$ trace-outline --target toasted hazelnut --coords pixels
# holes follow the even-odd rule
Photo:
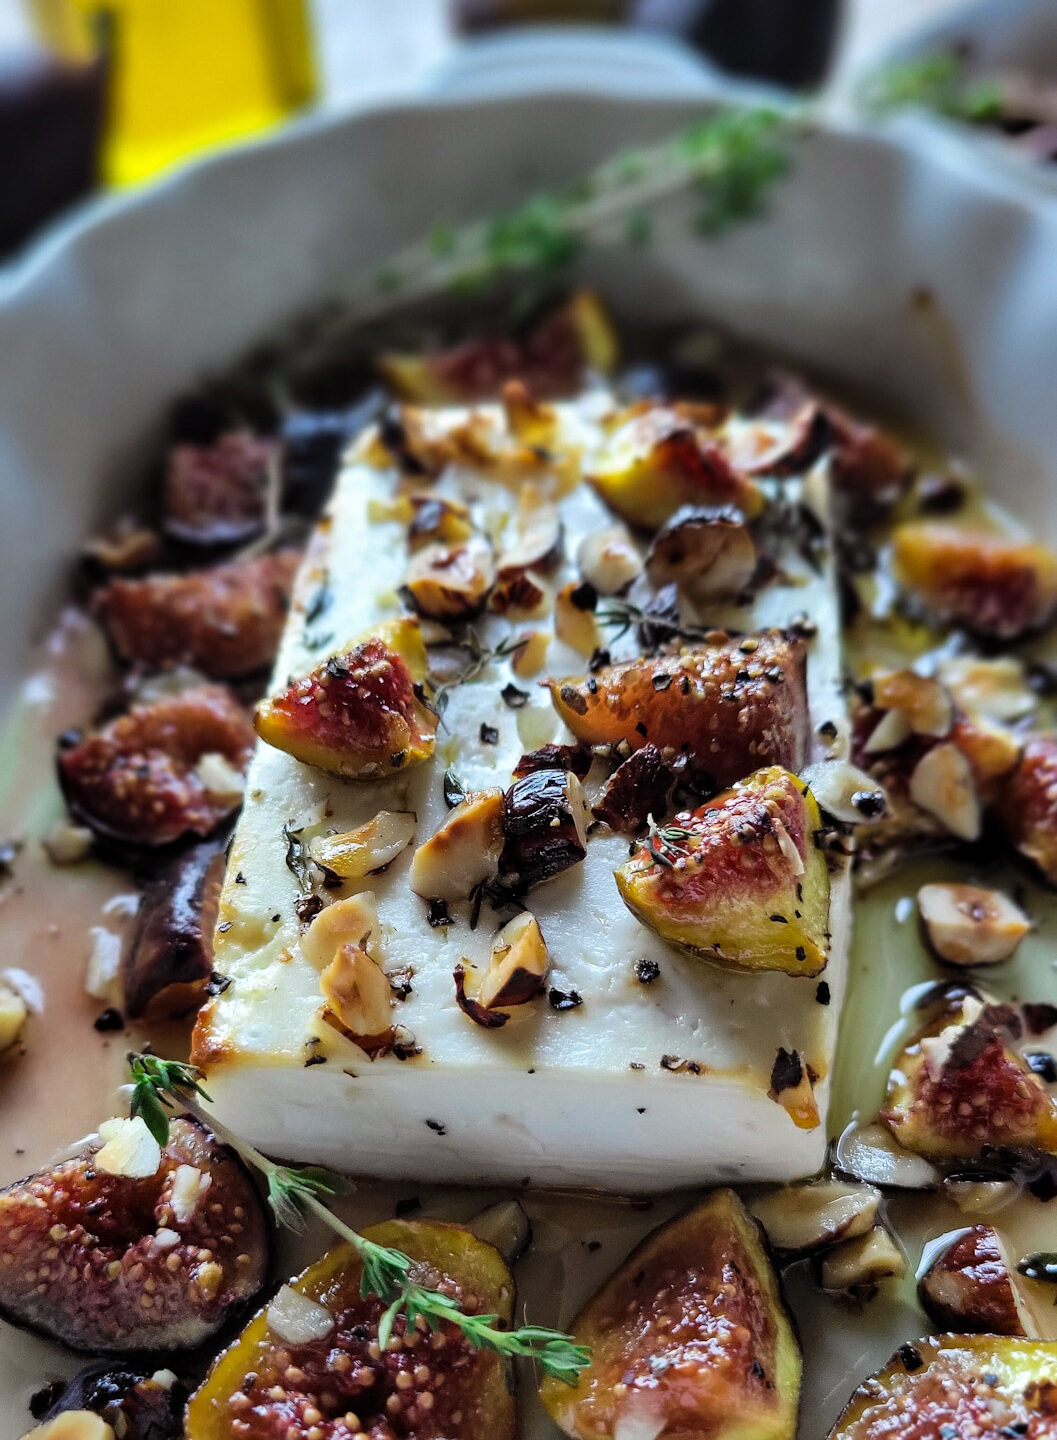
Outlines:
[[[1012,655],[984,659],[977,656],[952,656],[938,664],[937,677],[952,692],[961,708],[975,715],[998,723],[1009,723],[1030,714],[1037,708],[1038,698],[1027,683],[1023,663]]]
[[[751,1208],[775,1249],[787,1252],[807,1253],[865,1233],[871,1229],[876,1221],[882,1194],[875,1186],[831,1180],[823,1180],[802,1185],[784,1186],[758,1199]]]
[[[496,577],[494,557],[488,541],[476,536],[454,546],[429,545],[412,557],[405,582],[421,615],[441,620],[466,618],[479,614],[483,608]]]
[[[453,545],[470,538],[473,531],[468,507],[460,502],[428,492],[410,496],[411,519],[408,525],[408,543],[415,552],[430,543]]]
[[[897,709],[892,709],[884,712],[868,738],[863,748],[865,754],[870,755],[896,749],[906,741],[913,732],[909,719],[904,711]]]
[[[614,525],[592,533],[584,538],[577,551],[577,562],[581,576],[602,595],[617,595],[626,589],[642,572],[643,564],[638,551],[623,525]]]
[[[702,600],[739,595],[748,587],[755,571],[757,559],[755,544],[740,511],[732,507],[702,507],[686,506],[676,512],[655,537],[646,559],[647,574],[655,586],[676,583],[695,599]]]
[[[393,861],[411,842],[415,834],[416,818],[412,812],[395,812],[382,810],[369,821],[354,830],[337,834],[316,836],[310,843],[309,850],[313,860],[343,879],[358,879],[382,869]]]
[[[130,1118],[114,1118],[103,1121],[99,1127],[99,1134],[104,1143],[93,1157],[96,1167],[108,1174],[133,1179],[141,1179],[156,1174],[161,1162],[161,1152],[158,1143],[140,1115]]]
[[[977,840],[981,829],[981,811],[969,762],[959,749],[951,743],[943,743],[926,752],[919,761],[910,778],[909,795],[913,803],[937,819],[946,829],[959,838],[968,841]]]
[[[550,639],[549,635],[543,631],[531,631],[520,637],[518,647],[511,662],[512,671],[521,678],[531,678],[540,673],[544,666]]]
[[[580,588],[571,582],[560,590],[555,600],[554,627],[557,638],[586,658],[592,656],[604,643],[593,609],[581,608],[574,599]]]
[[[316,968],[322,969],[331,962],[340,947],[350,943],[375,956],[380,932],[376,901],[373,891],[366,892],[339,900],[323,909],[313,920],[300,939],[301,954]]]
[[[528,387],[520,379],[512,379],[504,384],[501,398],[510,434],[525,445],[546,448],[554,441],[558,422],[557,412],[552,405],[535,399]]]
[[[835,1167],[840,1173],[853,1176],[865,1183],[898,1190],[931,1190],[939,1183],[939,1173],[927,1160],[899,1145],[886,1127],[878,1123],[863,1124],[856,1122],[847,1127],[836,1142]]]
[[[1029,919],[1014,902],[1000,892],[969,885],[934,883],[922,886],[917,893],[918,912],[930,947],[945,962],[960,966],[988,965],[1008,960],[1031,927]]]
[[[357,1040],[368,1041],[387,1036],[391,1030],[392,987],[384,971],[365,951],[355,944],[348,943],[341,946],[320,977],[321,990],[331,1010],[344,1029]]]
[[[23,1435],[22,1440],[115,1440],[115,1433],[112,1427],[93,1411],[83,1410],[67,1410]]]
[[[9,1050],[18,1041],[28,1016],[27,1007],[23,998],[8,984],[0,981],[0,1055]]]
[[[452,900],[465,898],[480,882],[496,877],[503,844],[504,792],[499,789],[489,789],[469,796],[454,808],[434,835],[417,848],[410,867],[409,882],[412,890],[423,898]]]
[[[206,752],[198,761],[194,773],[208,794],[223,799],[236,799],[244,794],[245,787],[245,775],[233,766],[224,755],[217,752]]]
[[[61,821],[52,828],[42,841],[42,846],[52,865],[60,866],[76,864],[86,859],[91,852],[94,841],[93,832],[86,827],[73,824],[67,821]]]
[[[541,493],[536,486],[527,483],[521,487],[515,540],[502,550],[497,566],[500,579],[512,572],[531,570],[547,573],[555,567],[562,555],[563,535],[558,507]]]
[[[944,1193],[963,1214],[972,1217],[995,1215],[1015,1202],[1022,1194],[1021,1188],[1014,1180],[984,1180],[969,1176],[950,1176],[945,1179],[943,1185]]]
[[[530,912],[522,911],[500,930],[493,943],[491,958],[477,997],[480,1004],[488,1010],[521,1005],[531,1000],[540,992],[549,969],[549,954],[538,922]]]
[[[831,1294],[848,1294],[858,1298],[869,1298],[882,1280],[904,1277],[906,1270],[905,1258],[892,1236],[883,1225],[875,1225],[868,1233],[841,1242],[824,1257],[821,1268],[822,1289]]]
[[[325,1339],[331,1334],[335,1327],[335,1318],[329,1310],[292,1286],[283,1284],[265,1311],[268,1328],[282,1340],[291,1345],[301,1345]]]
[[[941,738],[949,734],[955,719],[954,704],[950,693],[936,680],[906,669],[881,673],[874,677],[872,683],[874,704],[877,708],[887,711],[898,711],[904,716],[912,733]]]

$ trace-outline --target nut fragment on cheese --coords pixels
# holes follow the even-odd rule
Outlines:
[[[724,785],[769,762],[754,731],[726,756],[716,734],[737,736],[738,706],[724,702],[723,731],[710,731],[707,706],[686,734],[675,723],[674,669],[659,658],[639,675],[641,692],[672,710],[671,736],[617,727],[603,756],[591,757],[542,682],[578,675],[586,697],[605,659],[582,652],[598,635],[616,668],[643,653],[635,618],[655,593],[642,569],[646,546],[604,502],[608,487],[582,479],[603,439],[610,398],[596,393],[531,414],[517,397],[504,409],[399,411],[397,424],[354,445],[299,579],[271,693],[317,671],[352,638],[413,628],[444,691],[432,753],[412,765],[348,781],[271,744],[257,746],[219,904],[215,965],[232,983],[202,1007],[193,1048],[220,1117],[270,1154],[380,1176],[584,1186],[634,1192],[713,1181],[790,1179],[814,1174],[825,1156],[825,1111],[844,981],[849,882],[844,856],[832,854],[825,984],[783,973],[728,974],[667,944],[622,904],[613,875],[628,858],[629,837],[591,815],[609,773],[633,749],[656,742],[674,765],[684,741],[710,746],[708,767]],[[730,686],[742,671],[793,717],[788,769],[846,752],[833,555],[805,557],[778,526],[773,568],[751,597],[681,611],[706,648],[714,631],[729,636]],[[473,620],[396,620],[409,569],[430,545],[463,546],[487,537],[498,573],[514,558],[547,600],[528,620],[489,597]],[[735,486],[747,501],[799,503],[801,478]],[[458,1002],[457,971],[478,1014],[499,1023],[469,1023]],[[806,612],[818,633],[787,644],[785,635]],[[307,617],[322,584],[329,597],[325,627]],[[583,606],[556,625],[555,597],[563,592]],[[639,466],[614,497],[629,515],[627,485],[653,481]],[[839,738],[820,752],[810,737],[827,720]],[[619,601],[591,604],[592,594],[627,590],[626,624]],[[472,535],[440,533],[444,514],[470,526]],[[385,1045],[355,1032],[380,1024],[387,1008]],[[521,433],[547,428],[547,447],[534,450]],[[544,768],[521,759],[547,745]]]

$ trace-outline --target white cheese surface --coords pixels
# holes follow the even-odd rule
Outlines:
[[[559,1011],[544,998],[520,1008],[504,1029],[486,1030],[472,1023],[457,1007],[452,972],[458,963],[485,967],[499,919],[486,902],[472,931],[467,903],[449,905],[453,924],[433,928],[407,880],[413,846],[382,875],[345,885],[343,895],[370,888],[377,897],[386,970],[411,969],[411,994],[394,1006],[394,1020],[422,1053],[374,1059],[322,1019],[319,971],[301,954],[295,904],[302,892],[287,859],[286,829],[349,830],[384,809],[415,812],[417,845],[433,834],[447,814],[441,777],[450,766],[467,788],[506,787],[519,755],[551,740],[569,741],[541,684],[516,678],[502,660],[450,693],[433,760],[378,783],[344,782],[261,743],[251,766],[244,809],[231,850],[216,938],[215,967],[233,983],[201,1013],[195,1047],[219,1116],[268,1153],[366,1174],[457,1181],[497,1180],[642,1191],[726,1178],[785,1179],[812,1173],[824,1159],[826,1080],[816,1087],[823,1124],[802,1131],[767,1093],[777,1050],[798,1050],[821,1077],[831,1070],[847,948],[847,876],[834,875],[827,1005],[819,1001],[817,980],[726,973],[667,947],[623,907],[612,874],[628,855],[628,841],[603,827],[590,838],[586,860],[526,896],[553,957],[549,986],[583,998],[578,1007]],[[350,457],[306,563],[275,673],[276,688],[396,614],[407,561],[404,525],[369,517],[394,496],[397,473]],[[700,617],[743,630],[784,623],[806,611],[819,627],[808,659],[812,723],[842,719],[836,593],[829,564],[817,574],[791,546],[780,574],[751,605]],[[492,530],[516,512],[517,492],[474,471],[447,472],[436,488],[469,501]],[[580,538],[614,519],[590,489],[582,483],[561,501],[566,557],[553,585],[578,577],[574,559]],[[552,624],[484,617],[476,627],[487,643]],[[552,638],[543,674],[583,674],[584,658]],[[588,416],[603,403],[591,397],[562,416],[589,440]],[[499,692],[511,680],[532,697],[521,710],[507,708]],[[655,959],[661,976],[649,986],[636,979],[635,963]],[[325,578],[331,599],[322,613],[304,620]],[[635,653],[630,635],[611,646],[615,658]],[[495,745],[479,738],[485,722],[500,732]]]

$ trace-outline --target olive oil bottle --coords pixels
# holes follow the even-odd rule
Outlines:
[[[107,135],[104,154],[104,179],[119,185],[140,180],[187,154],[267,128],[313,99],[317,83],[306,0],[31,0],[38,27],[45,41],[61,54],[78,59],[101,53],[109,69]]]

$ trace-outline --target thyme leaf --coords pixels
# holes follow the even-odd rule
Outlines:
[[[882,68],[867,80],[860,97],[864,108],[878,115],[913,106],[924,108],[951,118],[977,122],[997,116],[1001,110],[1001,93],[998,85],[992,81],[973,79],[967,75],[964,58],[954,53],[938,52]]]
[[[524,642],[515,637],[507,637],[493,647],[486,646],[473,626],[469,626],[463,639],[457,642],[457,647],[467,654],[466,664],[454,678],[435,688],[431,704],[439,716],[443,716],[451,694],[454,689],[477,678],[489,664],[497,660],[512,657],[522,646]]]
[[[444,1321],[455,1325],[473,1346],[507,1356],[522,1356],[537,1361],[545,1373],[574,1386],[580,1371],[590,1362],[590,1351],[561,1332],[531,1325],[504,1331],[498,1315],[464,1313],[456,1298],[422,1286],[412,1279],[414,1262],[405,1252],[369,1240],[334,1214],[325,1201],[350,1189],[348,1182],[321,1167],[294,1168],[276,1164],[201,1107],[197,1101],[210,1098],[201,1085],[201,1073],[194,1066],[149,1055],[130,1053],[128,1059],[133,1086],[131,1113],[142,1116],[161,1146],[169,1139],[169,1110],[179,1105],[198,1117],[266,1181],[268,1202],[280,1226],[304,1231],[306,1218],[312,1215],[353,1248],[361,1263],[361,1297],[376,1295],[386,1307],[379,1322],[379,1343],[384,1349],[398,1315],[404,1313],[409,1329],[420,1319],[433,1331]]]

